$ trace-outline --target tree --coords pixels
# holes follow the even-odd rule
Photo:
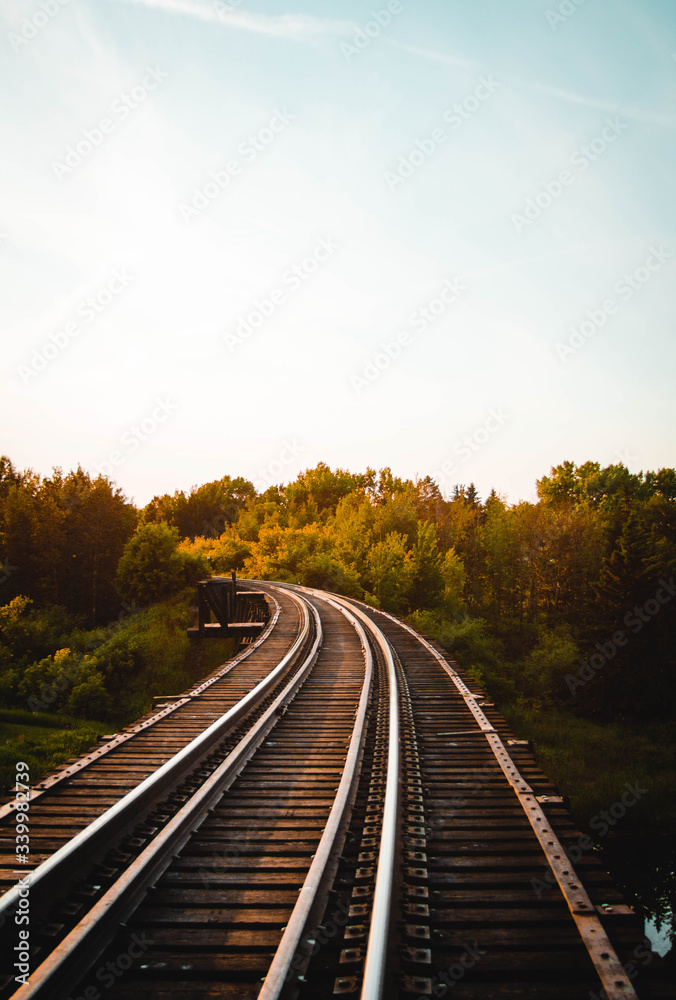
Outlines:
[[[154,497],[143,510],[143,519],[145,523],[163,522],[178,529],[180,537],[193,539],[197,537],[217,538],[236,521],[247,503],[255,497],[255,489],[251,482],[241,477],[233,479],[228,475],[201,486],[193,486],[189,494],[176,490],[172,497],[167,494]]]
[[[408,596],[409,605],[414,608],[432,608],[440,605],[444,592],[445,580],[441,567],[442,563],[438,549],[436,525],[430,522],[421,521],[418,527],[417,538],[412,548],[411,557],[411,580]]]
[[[127,542],[117,568],[116,585],[121,596],[141,604],[151,603],[179,592],[188,585],[210,575],[209,565],[204,557],[184,551],[178,551],[179,534],[177,529],[160,522],[156,524],[146,524],[139,527],[133,537]]]
[[[320,462],[316,468],[307,470],[299,475],[295,481],[287,486],[284,491],[285,499],[291,510],[298,510],[304,507],[312,508],[319,514],[335,511],[337,505],[343,498],[364,485],[364,477],[352,474],[342,469],[331,470],[325,463]]]
[[[396,532],[391,532],[382,540],[373,545],[368,554],[367,561],[367,588],[377,599],[381,606],[396,613],[405,612],[409,607],[409,595],[413,579],[414,569],[412,555],[407,549],[404,537]]]
[[[62,518],[62,543],[58,573],[58,590],[57,601],[72,610],[84,612],[91,626],[99,622],[106,622],[117,616],[119,605],[115,584],[116,567],[125,546],[136,526],[137,514],[122,492],[102,475],[93,480],[80,467],[62,479],[44,481],[43,492],[46,498],[54,486]]]
[[[119,603],[114,586],[115,569],[125,543],[133,532],[137,518],[136,511],[119,490],[103,477],[92,478],[80,468],[64,477],[60,469],[54,469],[52,476],[42,480],[28,471],[18,476],[5,461],[0,488],[0,554],[13,569],[3,585],[2,595],[5,600],[18,594],[26,594],[41,604],[58,604],[75,613],[84,614],[91,625],[110,620],[118,611]]]
[[[561,465],[551,468],[549,476],[545,476],[536,483],[539,499],[545,503],[557,506],[572,505],[586,501],[596,506],[605,500],[631,497],[637,499],[647,496],[646,484],[642,474],[631,474],[623,464],[611,465],[601,470],[600,463],[589,461],[578,467],[573,461],[565,461]]]
[[[465,583],[465,575],[463,563],[452,547],[442,557],[440,569],[444,587],[443,598],[446,608],[454,615],[459,614],[463,606],[463,594]]]

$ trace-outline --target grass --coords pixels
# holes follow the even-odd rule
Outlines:
[[[235,640],[229,639],[188,640],[187,629],[191,621],[191,607],[194,601],[194,588],[182,595],[162,602],[121,621],[118,634],[130,640],[139,651],[143,662],[143,668],[127,684],[114,717],[115,727],[121,728],[150,710],[154,696],[177,694],[187,689],[209,674],[234,654]]]
[[[533,741],[538,762],[543,770],[570,800],[573,818],[580,827],[588,830],[590,820],[619,801],[627,785],[637,785],[646,791],[611,828],[615,834],[665,832],[676,829],[676,797],[674,793],[673,775],[676,768],[676,725],[653,725],[649,732],[640,732],[626,724],[597,722],[554,709],[534,709],[518,704],[501,705],[501,712],[517,736]]]
[[[61,715],[50,715],[46,713],[32,713],[19,710],[1,710],[0,715],[0,783],[3,795],[10,794],[14,788],[16,763],[22,761],[29,766],[30,784],[34,785],[61,763],[71,757],[81,755],[96,742],[98,736],[110,731],[109,725],[95,721],[83,720]]]

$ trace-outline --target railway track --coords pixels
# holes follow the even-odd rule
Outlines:
[[[269,625],[259,639],[199,686],[42,784],[30,795],[31,862],[20,874],[14,868],[11,807],[0,812],[3,939],[14,948],[19,936],[13,917],[19,906],[30,906],[30,946],[22,945],[30,972],[26,985],[18,984],[12,959],[4,964],[0,997],[101,998],[252,998],[354,996],[368,999],[451,995],[468,998],[622,998],[674,996],[659,961],[646,947],[637,921],[589,851],[583,852],[563,802],[537,766],[528,745],[514,739],[490,703],[435,646],[392,617],[336,595],[258,582],[269,607]],[[26,889],[15,882],[28,871]]]

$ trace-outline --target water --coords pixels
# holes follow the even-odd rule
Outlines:
[[[649,919],[645,919],[644,928],[646,935],[650,941],[652,950],[663,957],[672,949],[673,943],[673,914],[671,914],[669,922],[660,922],[655,916]]]
[[[676,899],[676,837],[655,837],[627,836],[611,841],[604,842],[601,851],[601,861],[612,876],[628,902],[644,920],[644,929],[654,951],[663,956],[674,950]]]

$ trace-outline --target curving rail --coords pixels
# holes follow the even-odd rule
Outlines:
[[[239,700],[28,875],[32,910],[45,923],[55,897],[83,899],[82,872],[116,854],[119,871],[110,877],[35,969],[18,996],[63,1000],[73,991],[93,997],[95,966],[108,960],[125,933],[142,934],[149,948],[128,976],[110,985],[110,1000],[235,997],[239,1000],[319,1000],[340,994],[367,1000],[455,994],[468,998],[559,998],[588,995],[590,983],[608,1000],[637,1000],[638,993],[614,943],[634,940],[610,930],[588,870],[576,871],[566,853],[567,822],[547,780],[492,707],[437,647],[399,619],[354,600],[308,588],[259,582],[275,611],[265,637],[273,636],[291,602],[298,615],[299,631],[283,654]],[[570,983],[546,983],[547,957],[534,969],[530,941],[541,912],[561,940],[552,969],[570,956]],[[546,865],[557,893],[540,908],[522,880]],[[460,927],[477,928],[477,942],[497,942],[492,954],[458,954]],[[459,794],[483,764],[474,811],[458,815]],[[132,842],[140,820],[157,824],[125,862],[124,845]],[[0,898],[0,916],[10,917],[21,897],[17,886]],[[60,776],[60,787],[97,764],[95,754]],[[179,701],[185,707],[214,691],[210,678]],[[327,913],[345,913],[326,934]],[[460,983],[474,963],[479,972]],[[212,679],[225,677],[234,660]]]
[[[313,591],[313,595],[338,608],[352,625],[359,636],[365,658],[365,675],[353,730],[343,772],[325,829],[295,906],[274,957],[259,996],[259,1000],[278,1000],[294,969],[294,961],[301,947],[303,935],[311,925],[311,917],[321,885],[325,884],[335,858],[335,849],[341,832],[345,829],[346,819],[354,801],[366,726],[368,704],[373,680],[373,659],[366,634],[363,627],[354,615],[338,601],[330,599]],[[307,952],[309,942],[305,942]]]
[[[582,940],[601,982],[607,1000],[638,1000],[635,989],[606,932],[588,894],[542,808],[535,792],[520,773],[500,736],[479,705],[480,698],[474,694],[443,655],[408,625],[382,611],[378,613],[410,634],[434,657],[448,675],[475,719],[479,730],[485,737],[498,765],[504,774],[540,844],[546,863],[552,871]]]
[[[389,725],[386,786],[378,858],[378,866],[372,907],[372,911],[361,993],[361,1000],[379,1000],[383,996],[388,945],[390,934],[392,903],[392,894],[396,857],[400,771],[399,764],[399,694],[395,666],[391,648],[384,635],[364,612],[355,607],[355,612],[361,621],[368,629],[386,661],[389,692],[389,703],[388,707]],[[344,608],[349,607],[348,603],[338,599],[338,603]]]
[[[251,727],[211,776],[168,823],[146,849],[41,965],[32,972],[29,983],[21,987],[23,997],[57,996],[59,991],[71,988],[101,952],[110,935],[111,928],[132,910],[141,895],[169,862],[173,853],[186,839],[195,823],[204,816],[274,725],[280,713],[297,692],[314,663],[322,639],[321,622],[309,603],[294,596],[301,612],[301,629],[295,642],[275,668],[234,706],[154,773],[88,826],[29,875],[23,887],[18,885],[0,897],[0,916],[10,917],[17,910],[26,883],[30,891],[31,913],[46,913],[54,898],[66,891],[69,882],[109,849],[198,765],[202,763],[253,709],[260,706],[301,653],[302,658],[291,678],[266,711]],[[302,652],[311,639],[310,651]]]

